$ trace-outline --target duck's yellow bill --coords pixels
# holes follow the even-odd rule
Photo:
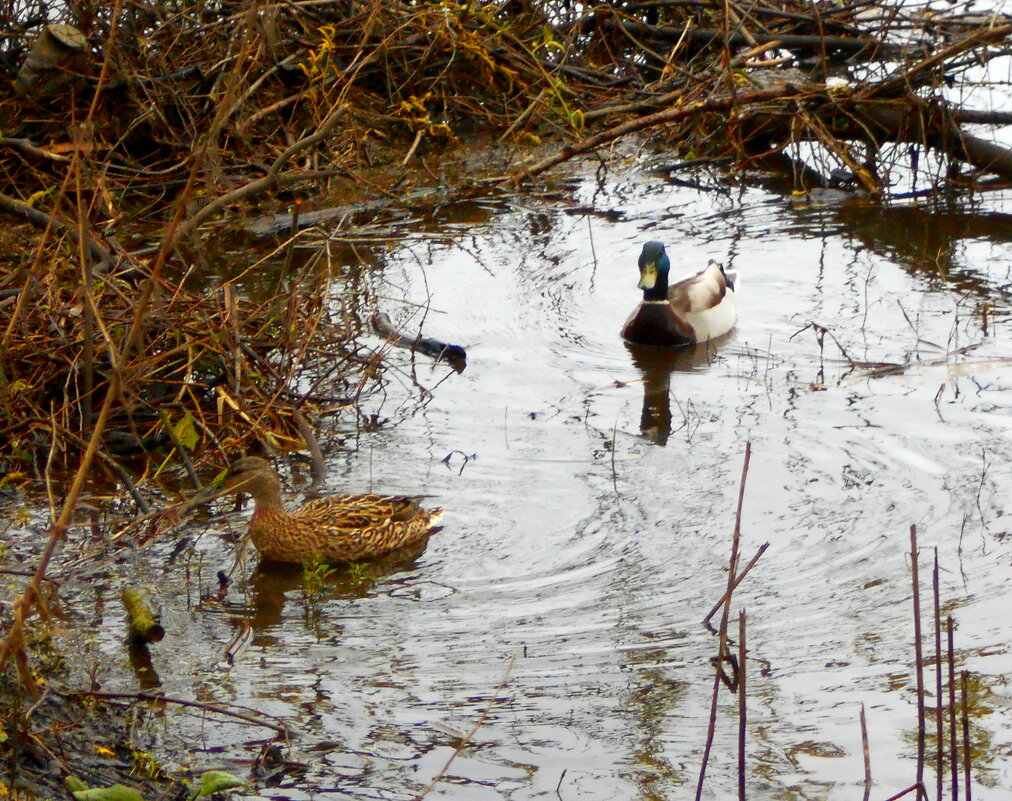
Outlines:
[[[657,274],[656,263],[652,262],[647,262],[641,270],[641,277],[638,286],[639,289],[646,290],[652,289],[655,285],[657,278]]]

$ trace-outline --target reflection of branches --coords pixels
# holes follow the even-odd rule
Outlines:
[[[469,455],[461,450],[455,449],[446,454],[446,456],[441,460],[449,469],[451,466],[451,460],[454,455],[460,455],[464,460],[458,472],[458,476],[462,474],[464,469],[469,462],[469,461],[477,459],[477,454],[471,454]]]
[[[810,329],[815,332],[821,355],[826,335],[830,338],[840,351],[850,368],[869,371],[868,377],[875,378],[902,373],[911,367],[942,366],[948,364],[952,356],[964,356],[980,347],[980,342],[949,350],[944,355],[931,359],[908,360],[903,362],[885,362],[860,360],[852,358],[830,329],[811,321],[792,335],[789,340]],[[1012,363],[1012,357],[993,357],[987,360],[986,364],[997,362]],[[918,338],[918,341],[941,349],[941,346]],[[963,367],[973,363],[961,362]],[[820,378],[824,370],[820,366]]]
[[[981,549],[984,550],[986,543],[983,533],[987,527],[981,499],[988,471],[990,467],[990,463],[987,459],[987,449],[983,448],[981,455],[982,465],[975,493],[974,502],[981,524],[982,536]],[[964,511],[958,542],[958,552],[962,554],[963,537],[970,515],[969,511]]]

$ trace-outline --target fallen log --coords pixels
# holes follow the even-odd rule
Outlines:
[[[599,21],[604,30],[617,28],[635,37],[670,42],[688,41],[703,47],[712,44],[725,44],[735,48],[774,43],[786,50],[799,50],[805,52],[820,53],[824,52],[845,54],[848,58],[859,55],[868,60],[882,55],[896,56],[913,53],[916,49],[908,45],[894,44],[871,38],[859,38],[798,34],[728,31],[706,28],[684,28],[650,24],[629,20],[607,20]]]
[[[918,143],[939,151],[951,158],[968,163],[980,171],[991,173],[1012,181],[1012,151],[998,144],[967,133],[961,129],[955,117],[944,103],[931,104],[921,101],[910,104],[892,103],[883,105],[878,103],[858,104],[855,108],[855,118],[844,127],[853,135],[867,140],[869,131],[878,134],[873,143],[877,145],[885,141]]]
[[[64,24],[51,24],[44,27],[21,66],[16,77],[15,86],[18,93],[33,100],[42,100],[65,90],[81,72],[88,59],[88,41],[85,35],[75,27]]]
[[[385,313],[377,312],[372,316],[372,322],[374,329],[392,344],[426,355],[437,361],[443,361],[450,365],[455,372],[462,373],[466,367],[466,352],[464,348],[458,345],[448,344],[432,338],[422,337],[411,338],[402,334],[394,328],[389,318]]]
[[[964,115],[941,100],[927,101],[914,97],[886,100],[872,100],[855,97],[846,99],[828,98],[829,102],[809,111],[809,115],[821,121],[825,132],[838,140],[863,142],[876,150],[888,142],[916,144],[935,150],[953,160],[964,162],[981,171],[991,173],[1007,180],[1012,180],[1012,150],[963,130],[959,123],[961,119],[977,120],[983,118],[972,111]],[[789,142],[807,139],[822,141],[824,137],[819,132],[798,126],[796,114],[789,109],[779,109],[772,112],[765,110],[753,112],[741,119],[742,143],[754,152],[763,152],[780,147]]]
[[[21,218],[40,229],[49,230],[69,236],[77,244],[82,238],[78,226],[45,213],[19,200],[4,194],[0,194],[0,211],[5,211]],[[104,270],[112,268],[118,261],[109,250],[102,246],[85,230],[83,234],[84,245],[91,258]]]

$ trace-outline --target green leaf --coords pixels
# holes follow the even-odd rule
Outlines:
[[[200,787],[192,791],[189,798],[193,799],[208,796],[236,788],[247,788],[246,783],[226,771],[216,770],[203,772],[200,778]]]
[[[116,784],[106,788],[95,788],[73,791],[73,794],[78,801],[143,801],[142,795],[135,789],[120,784]]]
[[[64,782],[68,788],[73,792],[86,790],[87,788],[83,781],[72,775],[69,775],[64,778]]]
[[[188,410],[181,420],[174,425],[174,432],[181,445],[192,452],[199,442],[199,436],[191,414]]]

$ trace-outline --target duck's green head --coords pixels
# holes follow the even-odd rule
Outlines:
[[[648,241],[644,245],[638,261],[640,276],[638,287],[644,291],[644,300],[665,300],[667,296],[670,262],[662,243],[655,241]]]

